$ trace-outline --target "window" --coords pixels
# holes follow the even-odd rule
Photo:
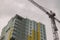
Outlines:
[[[31,29],[32,29],[31,25],[30,28]]]
[[[31,35],[32,35],[31,31],[30,34]]]
[[[42,38],[41,40],[43,40]]]
[[[21,21],[17,19],[15,21],[16,23],[25,25],[24,21]]]
[[[16,39],[12,37],[10,40],[14,40]]]
[[[46,37],[43,38],[46,39]]]
[[[1,39],[2,40],[4,40],[4,36],[5,37],[4,35]]]
[[[14,29],[14,32],[18,33],[19,34],[20,34],[20,30]]]

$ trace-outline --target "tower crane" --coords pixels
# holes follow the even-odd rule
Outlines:
[[[58,29],[56,25],[55,20],[59,22],[60,24],[60,22],[56,17],[55,19],[56,14],[50,10],[49,11],[49,12],[43,7],[34,1],[32,0],[27,0],[29,1],[37,7],[48,15],[51,20],[52,25],[53,35],[54,40],[59,40],[58,31],[57,33]]]

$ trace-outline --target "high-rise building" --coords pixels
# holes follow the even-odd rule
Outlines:
[[[27,19],[29,18],[24,18],[16,14],[16,16],[11,19],[8,23],[2,30],[1,37],[2,37],[1,40],[46,40],[46,34],[45,25],[39,22],[39,23],[33,20]]]

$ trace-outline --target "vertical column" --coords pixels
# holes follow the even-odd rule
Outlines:
[[[8,35],[8,40],[10,40],[10,39],[12,36],[13,28],[10,28]]]
[[[40,23],[38,23],[37,35],[38,36],[37,40],[40,40]]]
[[[33,28],[32,33],[32,40],[34,40],[34,36],[36,35],[34,35],[35,33]]]

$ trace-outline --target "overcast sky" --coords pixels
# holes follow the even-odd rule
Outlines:
[[[1,34],[2,28],[5,27],[9,20],[14,16],[16,15],[14,14],[18,14],[23,17],[26,18],[26,17],[32,20],[34,20],[38,22],[41,22],[46,25],[46,28],[47,40],[53,40],[53,37],[51,23],[49,17],[45,14],[46,13],[42,11],[35,6],[27,0],[0,0],[0,36]],[[35,1],[40,5],[46,8],[47,8],[47,9],[49,12],[48,8],[49,9],[56,13],[56,16],[59,20],[60,18],[60,0],[33,0]],[[60,24],[57,22],[56,21],[57,26],[59,30],[58,32],[60,37]]]

